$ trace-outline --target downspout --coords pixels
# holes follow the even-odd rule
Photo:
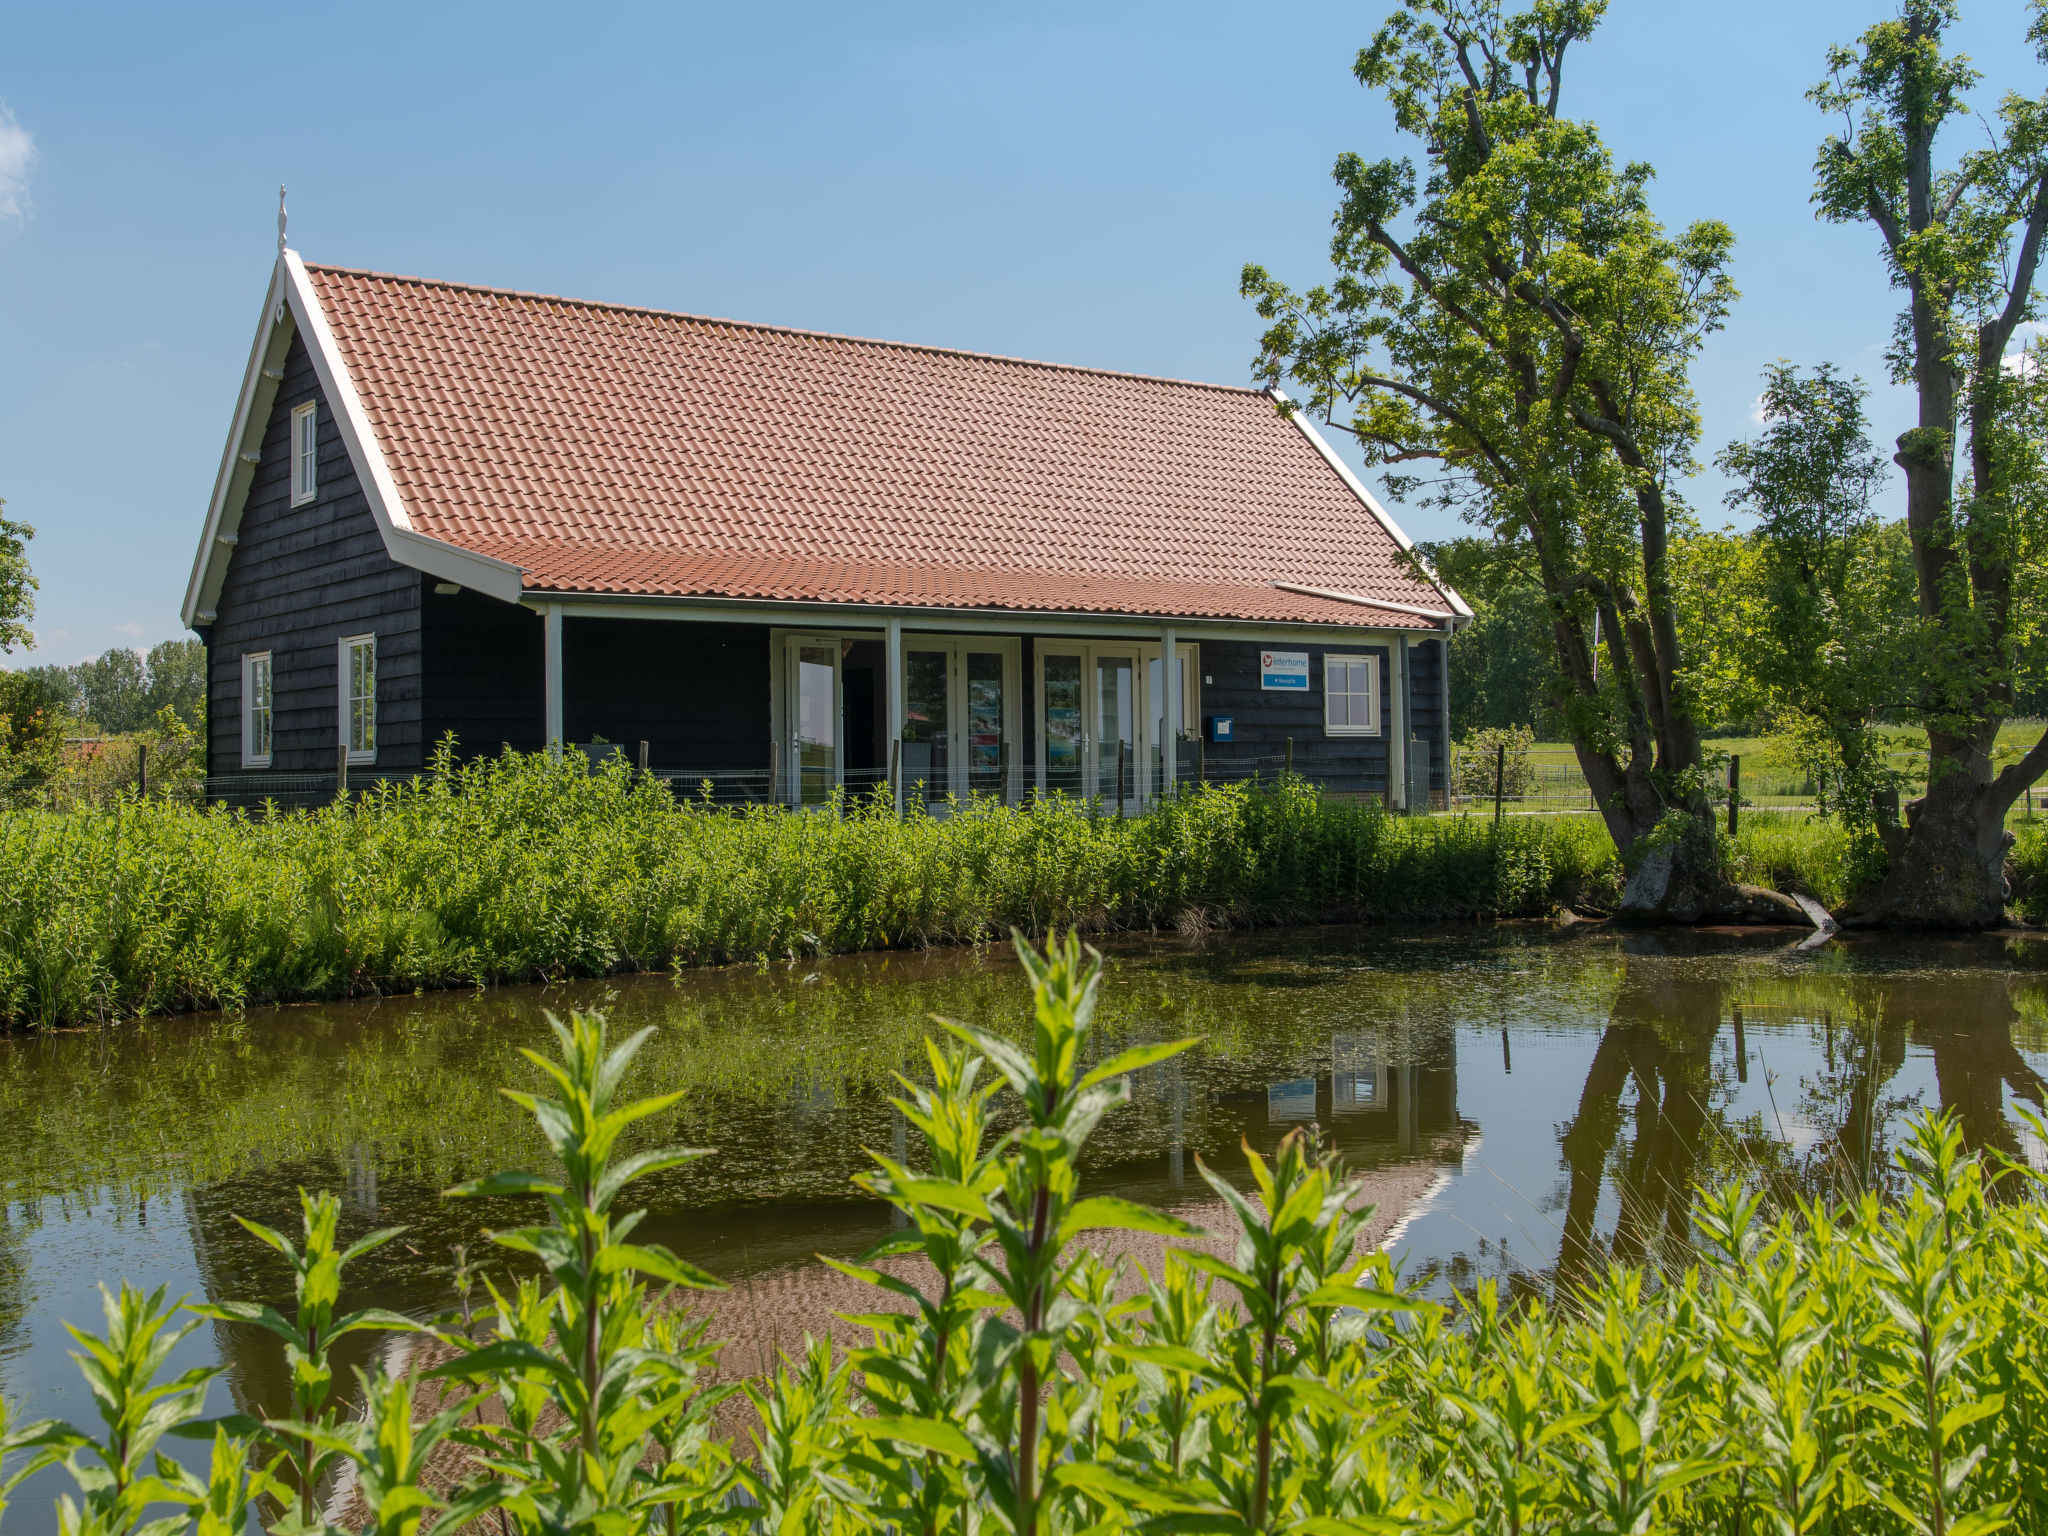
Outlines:
[[[900,618],[886,620],[885,637],[887,759],[895,813],[900,820],[904,810],[903,774],[901,767],[901,744],[904,721],[902,624]]]
[[[1389,723],[1387,769],[1389,802],[1396,812],[1405,812],[1408,807],[1408,665],[1406,636],[1396,632],[1390,638],[1390,657],[1394,674],[1390,681],[1390,698],[1393,718]]]

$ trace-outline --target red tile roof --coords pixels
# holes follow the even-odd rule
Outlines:
[[[1258,392],[308,265],[309,275],[416,532],[521,566],[526,590],[1118,614],[1426,628],[1425,618],[1280,590],[1280,581],[1444,611],[1446,598],[1410,572],[1398,544],[1311,443]]]

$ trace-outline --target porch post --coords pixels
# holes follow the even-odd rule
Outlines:
[[[904,723],[902,626],[900,618],[886,621],[885,638],[887,748],[892,780],[891,786],[895,812],[900,818],[904,808],[903,777],[900,764],[900,745]]]
[[[1408,737],[1408,648],[1406,636],[1397,633],[1390,636],[1390,659],[1394,666],[1389,688],[1392,718],[1389,723],[1387,747],[1387,764],[1389,803],[1396,812],[1408,809],[1407,781]]]
[[[563,617],[560,603],[550,602],[544,609],[545,732],[550,755],[559,760],[563,747],[563,686],[562,637]]]
[[[1177,650],[1175,627],[1168,625],[1163,630],[1162,685],[1165,691],[1162,714],[1162,771],[1158,793],[1169,798],[1173,796],[1177,787],[1178,743],[1181,732],[1182,693],[1176,674]]]

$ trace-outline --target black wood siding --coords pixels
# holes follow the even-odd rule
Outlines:
[[[565,621],[563,641],[564,731],[570,742],[586,742],[598,737],[626,744],[629,757],[646,739],[653,768],[712,772],[767,769],[771,747],[770,650],[767,626],[655,620],[572,618]]]
[[[428,578],[422,600],[423,626],[424,721],[429,748],[451,733],[455,738],[458,757],[495,756],[506,744],[519,751],[539,751],[545,746],[544,624],[538,612],[470,591],[442,594]]]
[[[1440,639],[1421,642],[1410,648],[1410,735],[1415,744],[1414,755],[1418,767],[1417,788],[1436,793],[1445,789],[1447,762],[1443,684],[1445,643]],[[1419,766],[1426,762],[1429,770],[1426,782],[1420,777]]]
[[[1383,644],[1310,644],[1280,641],[1267,646],[1245,641],[1203,640],[1199,649],[1199,666],[1205,680],[1200,691],[1201,714],[1232,716],[1235,740],[1229,744],[1208,743],[1204,748],[1209,775],[1221,781],[1246,777],[1256,768],[1269,774],[1276,771],[1292,737],[1297,770],[1338,793],[1382,794],[1386,790],[1387,730],[1392,718],[1392,690],[1397,682],[1389,647]],[[1330,736],[1325,733],[1323,658],[1325,654],[1379,656],[1382,734],[1374,737]],[[1305,693],[1262,690],[1259,658],[1263,649],[1306,650],[1310,659],[1310,689]]]
[[[302,341],[295,337],[284,362],[284,375],[262,438],[261,454],[209,633],[209,772],[241,771],[242,657],[265,649],[273,653],[273,772],[333,772],[339,738],[338,639],[373,632],[377,638],[377,770],[417,767],[422,757],[421,577],[389,559]],[[305,507],[290,506],[290,411],[309,399],[319,399],[317,497]]]

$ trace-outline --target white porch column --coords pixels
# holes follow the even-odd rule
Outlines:
[[[1388,723],[1387,764],[1389,803],[1397,812],[1408,809],[1407,780],[1408,734],[1408,643],[1405,636],[1396,634],[1390,637],[1392,676],[1388,682],[1392,716]]]
[[[1183,693],[1177,674],[1177,640],[1175,628],[1169,624],[1163,631],[1162,683],[1165,693],[1162,712],[1162,767],[1159,793],[1170,798],[1175,792],[1177,783],[1178,747],[1182,726],[1181,721]]]
[[[563,747],[563,677],[562,644],[563,617],[560,603],[550,602],[544,609],[545,733],[550,754],[559,760]]]
[[[903,778],[901,764],[901,744],[904,721],[902,623],[897,618],[886,621],[885,642],[887,744],[887,765],[892,781],[892,793],[896,814],[901,817],[904,807]]]

